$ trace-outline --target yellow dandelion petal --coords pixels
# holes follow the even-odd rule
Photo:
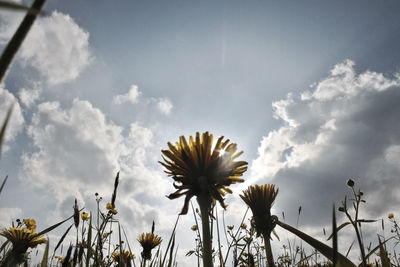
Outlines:
[[[162,150],[163,158],[164,162],[159,162],[166,168],[165,172],[175,180],[174,187],[178,190],[168,196],[171,200],[172,199],[185,195],[185,203],[180,214],[187,214],[188,206],[191,197],[200,195],[208,197],[211,202],[219,201],[222,207],[225,207],[223,196],[227,193],[232,193],[232,191],[228,186],[235,183],[243,182],[244,180],[240,178],[247,169],[247,162],[243,161],[235,161],[243,152],[236,153],[237,148],[236,144],[230,143],[230,139],[224,140],[223,136],[218,138],[216,143],[213,148],[213,135],[207,132],[200,134],[197,132],[195,137],[190,136],[188,140],[183,136],[180,137],[178,142],[174,145],[168,141],[168,150]]]

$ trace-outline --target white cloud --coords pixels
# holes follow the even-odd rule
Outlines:
[[[270,132],[263,138],[258,149],[258,156],[251,165],[252,177],[248,183],[274,183],[281,188],[275,205],[288,214],[295,214],[299,205],[303,207],[303,222],[310,224],[326,223],[329,219],[332,202],[340,203],[346,192],[345,182],[349,177],[356,178],[356,187],[361,187],[366,194],[369,215],[378,218],[395,209],[400,198],[396,186],[400,172],[398,165],[400,158],[400,128],[398,121],[400,114],[400,80],[399,75],[389,78],[380,73],[368,71],[357,75],[352,61],[348,60],[335,66],[329,76],[316,83],[311,90],[304,92],[299,96],[288,95],[286,99],[273,103],[276,118],[280,119],[286,124],[278,129]]]
[[[24,219],[20,217],[22,213],[22,210],[19,208],[0,208],[0,214],[2,214],[2,216],[0,216],[0,229],[7,228],[11,226],[13,221],[15,222],[16,219],[22,219],[20,220]]]
[[[5,138],[6,142],[15,139],[16,135],[21,132],[23,128],[24,120],[21,108],[15,96],[8,91],[0,87],[0,106],[2,107],[0,110],[0,125],[4,124],[3,123],[9,108],[13,105],[12,115],[11,116],[7,128]],[[4,151],[6,151],[8,147],[4,147]]]
[[[20,55],[26,62],[38,70],[40,74],[45,77],[50,85],[58,84],[76,79],[83,70],[88,66],[92,59],[89,44],[89,33],[79,27],[69,15],[54,11],[50,16],[41,18],[36,21],[23,44],[21,48]]]
[[[38,190],[44,190],[56,200],[53,217],[59,218],[68,216],[74,198],[77,197],[81,204],[90,209],[94,193],[97,192],[105,198],[111,195],[115,174],[120,170],[120,184],[117,200],[117,207],[121,221],[128,225],[133,223],[137,226],[134,231],[141,231],[150,224],[152,219],[161,220],[170,216],[159,204],[165,199],[167,185],[159,171],[154,168],[157,163],[151,153],[153,146],[153,134],[151,130],[136,123],[132,123],[127,131],[121,127],[108,120],[103,113],[89,102],[75,99],[71,107],[63,108],[59,102],[45,102],[38,105],[38,111],[33,115],[32,122],[28,128],[28,134],[32,139],[35,150],[22,156],[23,170],[19,178],[25,182],[32,183]]]
[[[173,106],[170,100],[165,98],[158,99],[157,106],[160,112],[164,114],[169,115],[173,107]]]
[[[140,91],[139,90],[137,85],[132,85],[128,93],[114,96],[113,100],[112,101],[113,104],[120,105],[126,103],[136,104],[140,102],[142,104],[145,106],[155,106],[158,110],[160,112],[166,115],[170,114],[173,107],[173,105],[171,101],[167,98],[156,98],[152,97],[148,98],[143,96],[142,92]]]
[[[28,108],[32,106],[39,98],[41,94],[42,90],[42,89],[36,86],[34,86],[36,87],[31,89],[21,88],[18,94],[20,101]]]
[[[126,94],[114,96],[112,103],[115,104],[119,105],[128,102],[134,104],[138,102],[138,99],[141,94],[142,93],[138,90],[138,86],[136,85],[132,85],[128,93]]]

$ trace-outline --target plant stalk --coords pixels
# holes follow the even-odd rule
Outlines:
[[[203,252],[202,250],[203,258],[203,266],[206,267],[211,267],[213,266],[212,257],[212,244],[210,228],[209,217],[209,212],[211,204],[211,202],[208,197],[209,196],[199,196],[197,199],[200,207],[202,224],[202,230]]]
[[[264,241],[266,254],[267,258],[268,267],[275,267],[273,257],[270,241],[270,233],[268,234],[264,233],[266,234],[263,234]]]

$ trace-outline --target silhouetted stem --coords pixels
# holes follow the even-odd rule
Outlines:
[[[30,12],[28,11],[23,20],[14,34],[12,38],[7,45],[0,59],[0,83],[1,83],[6,72],[17,52],[26,36],[34,22],[36,18],[38,13],[40,12],[46,1],[47,0],[35,0],[30,9],[37,11],[38,12]]]
[[[273,267],[275,266],[274,263],[272,251],[270,241],[270,233],[268,234],[263,234],[264,241],[266,254],[267,258],[268,267]]]
[[[212,257],[212,244],[210,228],[209,219],[209,212],[211,204],[207,196],[203,197],[199,196],[197,199],[200,207],[202,223],[202,235],[203,247],[202,245],[203,251],[202,250],[203,260],[203,266],[206,267],[211,267],[213,266]]]

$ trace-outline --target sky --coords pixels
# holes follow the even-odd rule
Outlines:
[[[180,136],[209,131],[216,137],[225,136],[245,152],[240,158],[250,163],[242,184],[232,186],[233,194],[225,199],[229,207],[225,213],[227,220],[237,225],[246,208],[238,196],[248,185],[273,183],[280,189],[273,210],[279,217],[284,211],[287,223],[295,224],[298,208],[302,207],[300,228],[322,238],[322,228],[330,226],[332,203],[338,206],[349,191],[345,182],[350,177],[364,193],[367,202],[362,214],[368,219],[387,218],[388,213],[399,214],[399,188],[400,130],[398,120],[400,113],[400,55],[398,48],[400,37],[400,2],[396,0],[376,1],[366,0],[340,1],[252,1],[139,1],[49,0],[44,8],[45,12],[35,23],[0,88],[0,121],[4,118],[8,106],[15,103],[0,161],[0,177],[10,176],[0,198],[0,227],[5,227],[18,218],[36,218],[39,230],[51,225],[70,215],[75,197],[81,207],[94,211],[96,191],[104,198],[104,205],[110,200],[115,175],[120,170],[120,183],[117,201],[118,216],[133,244],[140,232],[149,231],[153,219],[160,234],[167,239],[183,203],[183,199],[171,201],[164,196],[174,191],[171,178],[167,177],[159,163],[162,149],[167,149],[167,142],[176,142]],[[195,260],[184,256],[194,245],[190,226],[194,224],[192,214],[180,218],[181,234],[177,234],[179,262],[183,265]],[[4,47],[23,17],[23,13],[0,10],[0,48]],[[376,229],[365,228],[365,238],[376,243]],[[347,249],[355,237],[349,235],[339,236]],[[274,246],[278,249],[283,243],[276,242]]]

